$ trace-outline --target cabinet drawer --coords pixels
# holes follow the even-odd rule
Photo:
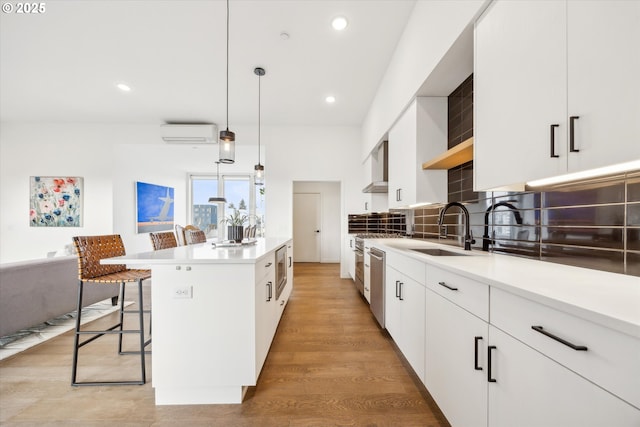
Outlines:
[[[640,409],[640,388],[638,384],[640,377],[640,340],[630,336],[547,306],[492,287],[491,294],[490,316],[492,324],[571,370],[588,379]],[[561,342],[541,332],[550,334],[566,342]],[[570,345],[587,347],[585,349],[574,349]]]
[[[273,274],[275,278],[275,254],[271,253],[264,258],[257,261],[255,265],[255,276],[256,280],[259,280],[265,276],[269,274]]]
[[[489,286],[473,280],[428,264],[426,271],[426,286],[435,292],[482,319],[488,322],[489,318]]]
[[[398,271],[413,279],[424,286],[425,280],[425,271],[426,267],[424,262],[417,260],[405,255],[399,254],[393,251],[386,251],[386,264],[392,267]]]

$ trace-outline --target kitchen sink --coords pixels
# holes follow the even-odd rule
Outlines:
[[[419,248],[415,249],[409,249],[411,250],[419,252],[427,255],[434,256],[467,256],[467,254],[460,253],[437,248]]]

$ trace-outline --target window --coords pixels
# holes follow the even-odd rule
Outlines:
[[[226,239],[225,226],[221,222],[225,217],[233,213],[236,209],[249,217],[249,223],[244,226],[256,225],[256,237],[264,237],[264,186],[255,186],[253,175],[222,175],[219,183],[217,175],[190,175],[190,182],[191,194],[189,223],[195,225],[205,232],[209,238]],[[226,197],[226,203],[208,203],[209,198],[214,196]]]

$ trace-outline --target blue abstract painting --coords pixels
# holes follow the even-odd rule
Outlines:
[[[145,233],[169,230],[173,230],[174,224],[174,188],[141,182],[136,182],[137,229],[137,233]]]

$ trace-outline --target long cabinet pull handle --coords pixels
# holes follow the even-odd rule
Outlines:
[[[555,153],[555,128],[559,127],[559,124],[553,124],[551,125],[550,126],[550,157],[553,158],[557,158],[560,156],[556,154]]]
[[[266,302],[267,300],[267,302],[271,301],[272,297],[272,283],[270,280],[266,285],[268,289],[268,294]]]
[[[439,282],[438,283],[438,284],[448,289],[453,291],[457,291],[458,289],[457,287],[453,287],[448,285],[443,281]]]
[[[402,282],[398,283],[400,284],[399,291],[399,298],[402,302],[404,300],[403,295],[403,287],[404,283]]]
[[[395,283],[396,283],[396,287],[395,290],[396,288],[395,294],[396,298],[399,298],[400,294],[399,296],[399,285],[400,281],[396,280]]]
[[[542,326],[531,326],[532,329],[536,331],[567,346],[577,351],[587,351],[588,349],[586,346],[576,345],[566,340],[548,332],[544,330]]]
[[[579,152],[580,150],[575,148],[575,120],[579,119],[579,116],[570,116],[570,134],[569,138],[570,144],[570,152]]]
[[[290,255],[289,260],[289,267],[293,266],[292,265],[292,258]]]
[[[487,374],[488,382],[494,383],[498,381],[496,379],[492,377],[492,350],[496,349],[498,347],[494,346],[488,346],[488,355],[487,359],[488,371],[488,376]]]
[[[483,370],[483,368],[478,365],[479,351],[478,346],[478,342],[483,339],[482,336],[478,336],[474,337],[474,369],[477,370]]]

